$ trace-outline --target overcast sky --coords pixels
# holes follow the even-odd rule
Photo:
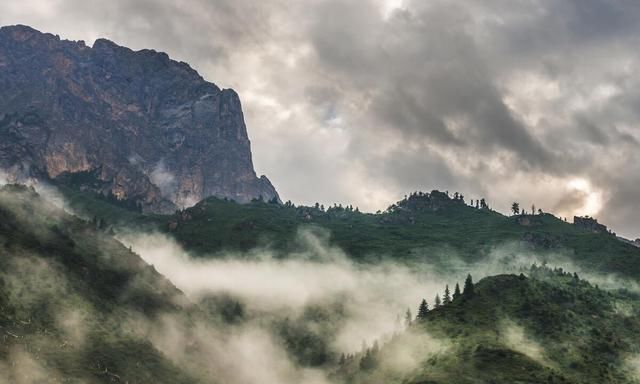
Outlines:
[[[506,213],[514,199],[530,210],[531,204],[570,219],[573,214],[592,214],[624,236],[640,237],[640,2],[636,0],[482,0],[448,1],[358,0],[271,0],[24,0],[0,2],[0,25],[21,24],[91,44],[100,36],[135,49],[150,48],[167,52],[172,58],[187,62],[209,80],[224,88],[233,88],[241,95],[257,172],[269,176],[284,200],[300,203],[348,203],[369,211],[381,209],[412,191],[437,189],[463,192],[467,200],[485,196],[493,207]]]

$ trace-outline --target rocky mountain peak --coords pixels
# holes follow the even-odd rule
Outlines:
[[[171,60],[167,54],[149,49],[134,51],[106,39],[97,39],[91,48],[81,42],[62,40],[57,36],[40,32],[27,26],[18,25],[0,28],[0,165],[14,177],[58,178],[62,175],[82,173],[92,175],[95,179],[90,186],[101,193],[136,201],[144,210],[160,212],[190,205],[208,196],[216,196],[246,202],[255,198],[278,199],[277,192],[266,177],[257,177],[253,167],[250,146],[239,97],[234,90],[220,88],[204,79],[186,63]]]

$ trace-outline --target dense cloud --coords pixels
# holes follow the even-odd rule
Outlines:
[[[186,61],[218,86],[235,88],[242,98],[258,171],[268,174],[284,198],[303,203],[341,201],[369,210],[381,209],[411,190],[436,188],[463,191],[468,198],[486,197],[495,208],[506,211],[513,199],[567,216],[592,213],[624,235],[636,237],[640,232],[636,218],[640,212],[639,131],[640,78],[638,49],[640,4],[631,0],[608,2],[603,0],[535,1],[492,0],[488,1],[310,0],[293,2],[236,0],[156,1],[55,1],[30,0],[0,4],[0,25],[22,23],[72,39],[91,40],[103,36],[137,49],[150,47],[168,52],[175,59]]]

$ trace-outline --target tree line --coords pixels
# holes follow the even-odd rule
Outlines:
[[[459,299],[459,298],[466,299],[472,297],[474,294],[474,285],[472,275],[468,274],[465,280],[462,292],[461,291],[458,283],[456,283],[453,294],[451,294],[448,284],[445,287],[444,292],[441,299],[439,292],[437,293],[434,299],[433,310],[449,304]],[[413,317],[410,308],[408,308],[405,314],[405,326],[410,327],[416,320],[417,322],[424,321],[428,316],[428,314],[431,310],[426,299],[422,299],[419,305],[415,319]]]
[[[459,283],[455,284],[453,294],[450,290],[449,285],[446,285],[442,295],[437,293],[434,299],[434,307],[430,310],[428,302],[423,298],[419,305],[415,319],[409,307],[405,314],[405,325],[407,329],[417,323],[425,321],[431,311],[450,304],[458,300],[464,300],[474,296],[474,283],[471,274],[468,274],[464,282],[463,289],[460,289]],[[378,356],[380,349],[378,341],[374,341],[372,347],[368,347],[364,340],[362,350],[358,353],[341,354],[338,365],[343,366],[349,364],[359,358],[358,365],[361,370],[369,370],[375,368],[378,363]]]

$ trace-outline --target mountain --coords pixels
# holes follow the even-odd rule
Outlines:
[[[208,196],[216,196],[246,202],[258,198],[279,200],[277,192],[265,176],[257,177],[253,167],[249,140],[238,95],[232,89],[222,89],[204,79],[185,63],[171,60],[167,54],[149,50],[133,51],[105,39],[98,39],[90,48],[81,41],[67,41],[25,26],[0,27],[0,168],[8,171],[11,177],[19,180],[32,177],[43,179],[67,178],[89,189],[119,200],[127,199],[146,212],[172,212],[177,207],[189,206]]]

